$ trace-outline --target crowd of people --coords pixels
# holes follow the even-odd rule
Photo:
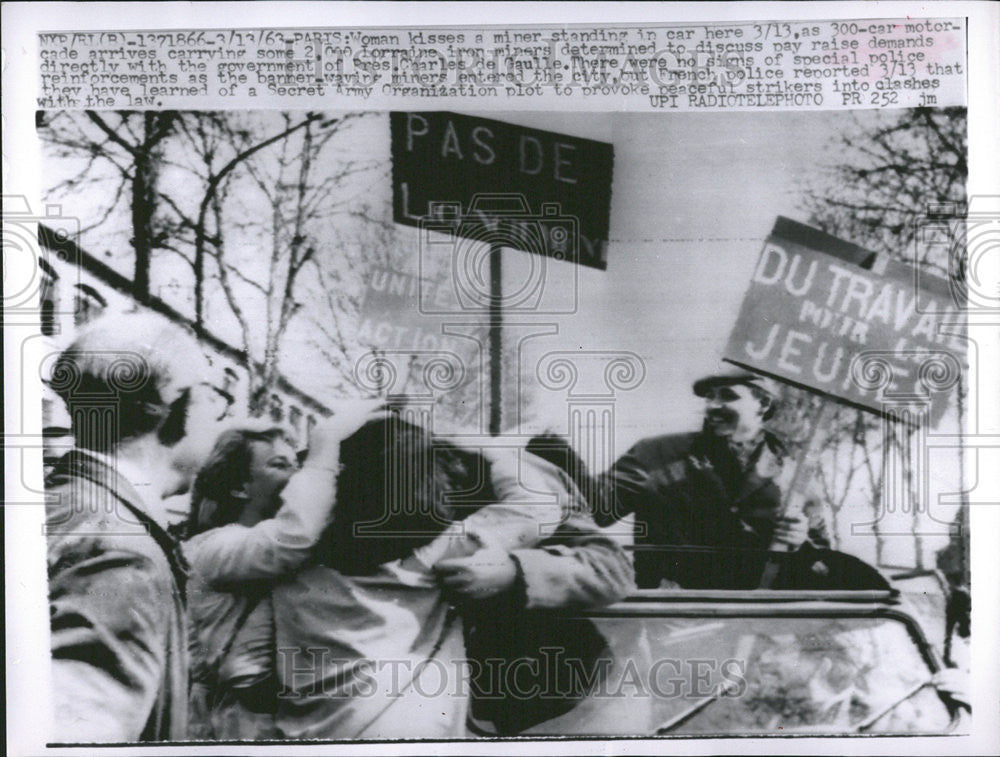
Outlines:
[[[638,587],[757,588],[775,555],[791,548],[774,586],[874,588],[885,583],[873,568],[839,560],[826,542],[821,521],[786,514],[776,479],[786,456],[780,440],[764,428],[778,396],[765,379],[750,373],[719,374],[695,383],[694,391],[707,402],[702,431],[641,440],[608,471],[594,476],[558,437],[537,437],[524,448],[458,447],[371,400],[346,404],[313,430],[304,458],[285,427],[227,418],[227,402],[208,380],[211,370],[192,335],[156,315],[131,315],[97,320],[82,331],[57,361],[53,382],[71,415],[76,446],[48,475],[47,534],[56,742],[82,743],[204,739],[271,739],[434,738],[488,723],[492,733],[511,734],[573,706],[578,690],[533,703],[498,689],[488,674],[488,661],[537,656],[546,643],[564,644],[583,660],[593,658],[604,641],[589,622],[570,612],[614,603]],[[413,682],[430,659],[465,660],[469,696],[422,697]],[[190,513],[180,532],[168,526],[164,498],[190,491]],[[634,516],[635,560],[600,527]],[[114,398],[110,423],[93,411],[95,397]],[[409,699],[405,718],[381,718],[388,705]]]

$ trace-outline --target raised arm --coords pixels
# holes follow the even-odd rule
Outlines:
[[[582,513],[572,515],[551,539],[532,549],[519,549],[510,553],[518,565],[518,588],[523,591],[524,606],[528,609],[545,608],[588,608],[606,605],[621,600],[635,589],[635,579],[632,564],[621,545],[598,530],[590,516]]]
[[[598,491],[603,492],[605,496],[599,498],[593,509],[594,520],[598,526],[605,527],[620,520],[638,509],[654,495],[658,485],[647,464],[641,460],[637,450],[633,447],[613,464],[610,469],[598,477]]]
[[[262,521],[251,527],[238,524],[232,524],[210,530],[191,539],[185,550],[193,572],[201,576],[211,586],[226,586],[241,582],[275,578],[287,574],[301,565],[320,538],[331,517],[335,499],[336,474],[332,468],[305,467],[292,477],[282,495],[282,505],[275,517]]]
[[[598,530],[574,484],[558,469],[539,460],[538,472],[547,487],[560,498],[563,520],[551,535],[545,528],[545,536],[511,545],[497,538],[485,539],[482,548],[470,555],[451,556],[436,563],[435,567],[446,588],[467,599],[484,599],[509,590],[521,592],[524,606],[528,608],[590,607],[616,602],[634,589],[634,575],[631,563],[621,546]]]
[[[251,526],[233,524],[210,530],[191,539],[185,547],[193,571],[197,573],[210,585],[222,587],[248,581],[271,579],[285,575],[302,565],[318,542],[331,519],[335,505],[335,489],[341,442],[363,425],[381,414],[381,405],[366,401],[341,408],[332,419],[314,428],[309,454],[301,469],[290,479],[281,496],[282,504],[276,515]]]
[[[416,558],[428,568],[445,559],[466,556],[483,549],[492,549],[504,552],[533,546],[552,535],[573,509],[574,501],[561,482],[559,469],[523,450],[507,450],[489,454],[492,484],[498,498],[497,502],[485,506],[461,521],[453,524],[430,543],[415,551]]]

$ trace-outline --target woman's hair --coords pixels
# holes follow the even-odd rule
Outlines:
[[[599,479],[591,475],[589,468],[567,439],[552,432],[547,432],[531,437],[526,446],[527,451],[554,465],[566,474],[583,497],[592,513],[599,513],[610,506],[610,498],[607,485]]]
[[[294,443],[286,429],[276,426],[261,428],[235,428],[224,431],[217,440],[206,462],[197,475],[192,488],[190,513],[186,533],[187,538],[208,530],[235,522],[240,516],[243,503],[231,494],[249,480],[252,455],[251,445],[254,441],[272,443],[279,439]]]
[[[365,575],[374,572],[381,564],[405,557],[415,549],[431,541],[451,523],[463,519],[482,506],[497,501],[491,484],[489,463],[483,456],[435,438],[428,431],[395,416],[367,424],[341,444],[340,469],[333,522],[324,537],[318,556],[321,562],[347,575]]]

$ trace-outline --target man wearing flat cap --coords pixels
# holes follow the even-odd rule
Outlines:
[[[664,435],[641,440],[612,466],[605,475],[607,502],[594,517],[602,527],[635,513],[635,566],[639,588],[671,586],[706,589],[749,589],[758,587],[771,548],[797,549],[808,537],[805,519],[785,514],[778,482],[786,454],[785,446],[763,424],[775,414],[778,394],[772,381],[755,373],[734,370],[705,377],[693,383],[694,394],[706,400],[704,422],[699,432]]]

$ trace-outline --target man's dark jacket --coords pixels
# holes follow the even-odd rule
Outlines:
[[[744,468],[725,440],[703,432],[659,436],[641,440],[614,464],[604,476],[605,497],[595,513],[596,524],[604,527],[634,512],[635,516],[636,578],[639,588],[657,588],[664,578],[685,588],[722,589],[757,588],[778,517],[782,514],[781,491],[774,480],[786,451],[777,437],[767,432]]]

